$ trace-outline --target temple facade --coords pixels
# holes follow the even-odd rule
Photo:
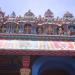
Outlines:
[[[10,16],[6,16],[4,12],[1,10],[0,11],[0,33],[5,33],[10,34],[14,33],[12,34],[35,34],[50,35],[74,35],[75,33],[75,19],[73,15],[74,14],[69,13],[71,12],[66,12],[63,16],[62,18],[56,17],[58,18],[55,18],[53,13],[49,8],[45,13],[43,17],[39,16],[40,17],[36,17],[34,13],[29,10],[23,15],[25,16],[16,16],[15,11],[14,13],[14,10]]]
[[[72,13],[68,12],[65,13],[62,18],[59,17],[55,18],[53,12],[49,9],[46,11],[43,17],[41,15],[38,17],[36,17],[34,13],[29,10],[23,15],[25,16],[16,16],[15,12],[13,11],[11,15],[5,15],[5,11],[4,13],[0,8],[0,75],[75,75],[75,35],[75,19]]]

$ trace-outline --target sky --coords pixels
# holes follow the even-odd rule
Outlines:
[[[22,17],[25,13],[26,12],[30,9],[31,9],[31,10],[36,16],[41,15],[43,16],[45,12],[45,10],[46,12],[48,8],[49,9],[53,12],[55,17],[60,16],[58,17],[62,17],[65,12],[69,11],[70,12],[75,16],[75,0],[0,0],[0,6],[2,9],[6,14],[6,15],[10,14],[9,15],[13,12],[11,11],[15,11],[16,15],[19,16],[17,15],[22,15]]]

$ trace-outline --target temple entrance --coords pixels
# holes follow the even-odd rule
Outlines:
[[[16,56],[0,56],[0,75],[20,75],[20,67],[21,67],[19,58]]]
[[[71,57],[65,57],[67,56],[63,57],[65,56],[59,56],[61,57],[57,56],[58,57],[52,56],[39,56],[41,57],[37,58],[37,61],[36,59],[32,67],[32,75],[75,75],[75,60]]]
[[[48,69],[44,70],[41,74],[42,75],[70,75],[68,72],[62,69]]]

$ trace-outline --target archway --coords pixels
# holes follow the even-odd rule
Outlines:
[[[75,75],[75,60],[70,57],[52,57],[44,56],[39,58],[34,62],[34,63],[32,67],[32,75]]]
[[[32,29],[32,25],[30,24],[25,24],[24,26],[24,30],[25,34],[31,34]]]

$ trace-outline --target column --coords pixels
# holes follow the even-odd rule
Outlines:
[[[22,63],[22,68],[20,70],[20,75],[30,75],[31,69],[30,71],[29,65],[30,67],[30,56],[23,56]]]
[[[0,25],[0,34],[2,31],[2,25]]]
[[[18,24],[17,22],[15,30],[17,34],[19,31],[19,29]]]

